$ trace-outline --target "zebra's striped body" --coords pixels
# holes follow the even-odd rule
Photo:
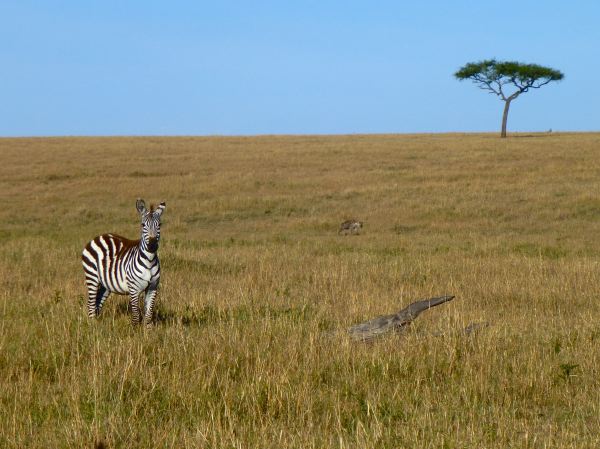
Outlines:
[[[134,324],[140,323],[142,319],[139,306],[140,299],[144,310],[143,319],[146,324],[151,323],[154,304],[160,279],[160,265],[157,251],[160,238],[160,218],[165,208],[165,203],[161,203],[155,211],[151,206],[150,211],[146,210],[143,200],[138,200],[136,206],[142,218],[141,240],[130,240],[115,234],[104,234],[96,237],[87,244],[82,253],[82,262],[85,273],[88,292],[88,316],[93,317],[99,315],[105,300],[111,293],[126,294],[130,295],[130,302],[133,315],[132,320]]]

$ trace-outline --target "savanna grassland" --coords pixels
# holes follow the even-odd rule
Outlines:
[[[0,448],[81,448],[101,442],[111,448],[600,448],[600,134],[554,134],[498,136],[494,135],[414,135],[175,138],[66,138],[0,139]],[[166,201],[160,252],[162,275],[155,325],[149,329],[131,327],[126,296],[110,296],[99,320],[87,319],[80,253],[88,239],[108,231],[138,239],[137,196],[154,203]],[[443,294],[456,294],[455,300],[424,313],[405,334],[366,343],[349,341],[343,329],[375,316],[396,311],[415,300]],[[338,236],[338,224],[348,217],[366,222],[360,236]],[[460,332],[468,323],[487,321],[490,326],[470,336]]]

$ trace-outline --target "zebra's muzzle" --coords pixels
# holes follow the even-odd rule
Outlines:
[[[148,250],[151,252],[156,252],[158,248],[158,239],[156,238],[150,238],[148,242]]]

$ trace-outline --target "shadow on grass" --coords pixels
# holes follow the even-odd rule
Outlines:
[[[115,313],[115,314],[120,315],[130,315],[129,302],[130,301],[119,301],[116,306]]]
[[[313,313],[313,309],[308,306],[304,305],[289,307],[281,307],[265,306],[255,307],[244,305],[228,309],[220,309],[214,306],[207,305],[197,309],[188,306],[184,310],[178,311],[167,309],[160,307],[155,311],[154,320],[157,325],[181,325],[186,327],[197,326],[215,325],[219,323],[242,323],[267,319],[276,320],[283,319],[295,322],[301,322],[309,320]]]
[[[286,320],[297,323],[305,322],[315,317],[315,311],[310,305],[302,304],[294,306],[281,306],[263,305],[259,306],[245,305],[225,309],[216,307],[212,305],[206,305],[199,308],[187,306],[182,310],[174,310],[163,307],[159,302],[155,307],[153,320],[156,325],[163,326],[181,325],[185,327],[215,325],[221,323],[245,323],[260,320]],[[115,315],[124,315],[131,319],[131,312],[128,301],[121,301],[116,304]]]

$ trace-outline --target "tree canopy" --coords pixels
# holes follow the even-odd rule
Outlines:
[[[453,75],[459,80],[471,79],[473,81],[482,85],[481,88],[496,94],[505,100],[508,98],[503,90],[503,86],[510,84],[517,88],[517,92],[522,93],[526,92],[531,88],[537,89],[547,84],[552,81],[558,81],[564,78],[563,73],[557,70],[535,64],[525,64],[513,61],[499,61],[493,59],[472,63],[468,63]]]

